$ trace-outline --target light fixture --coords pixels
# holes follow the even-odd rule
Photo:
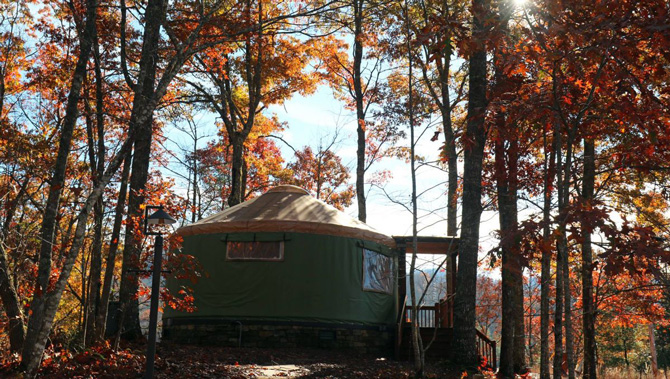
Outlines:
[[[176,220],[170,216],[166,211],[165,213],[163,206],[151,206],[149,205],[145,207],[144,230],[144,235],[160,235],[160,232],[150,232],[148,229],[148,225],[168,225],[176,223]],[[158,210],[148,216],[149,209],[156,209]]]
[[[156,235],[153,268],[153,273],[151,291],[150,313],[146,366],[144,378],[149,379],[154,377],[154,366],[156,347],[157,321],[159,296],[160,290],[160,277],[162,270],[163,236],[161,231],[151,232],[148,229],[148,225],[168,225],[173,224],[177,221],[164,211],[163,206],[150,206],[148,204],[145,208],[144,227],[144,235]],[[158,209],[154,213],[148,216],[149,209]]]

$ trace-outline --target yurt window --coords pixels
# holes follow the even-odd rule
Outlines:
[[[270,261],[282,261],[284,257],[284,241],[262,242],[256,241],[240,242],[227,241],[226,258],[229,260],[247,260]]]
[[[369,291],[380,292],[391,294],[393,293],[393,262],[392,258],[371,250],[363,249],[363,290]]]

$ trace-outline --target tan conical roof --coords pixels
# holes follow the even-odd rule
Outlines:
[[[396,246],[393,238],[377,231],[366,224],[313,197],[305,190],[299,187],[287,185],[283,185],[274,188],[260,196],[222,211],[192,224],[179,228],[176,232],[183,236],[214,233],[245,232],[293,232],[334,235],[373,241],[391,247]]]

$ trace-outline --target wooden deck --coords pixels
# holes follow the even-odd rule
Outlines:
[[[422,306],[419,311],[418,317],[421,337],[424,347],[429,346],[425,356],[427,360],[439,360],[448,358],[452,348],[451,344],[453,339],[453,326],[451,317],[439,317],[447,315],[452,316],[452,312],[439,314],[445,309],[445,304],[436,304],[433,306]],[[396,342],[396,358],[404,360],[411,360],[413,356],[412,352],[411,339],[410,310],[404,309],[405,314],[398,327],[398,338]],[[494,370],[497,368],[496,341],[491,340],[483,333],[478,330],[476,340],[478,355],[487,366]]]
[[[433,305],[422,305],[419,310],[417,318],[424,347],[430,345],[426,353],[426,358],[430,360],[447,359],[452,349],[451,343],[453,338],[453,311],[457,272],[458,239],[453,237],[419,237],[417,239],[417,254],[441,254],[445,256],[446,281],[445,285],[446,289],[445,298]],[[412,355],[411,339],[410,312],[405,306],[408,297],[406,291],[408,273],[404,271],[404,275],[398,275],[398,291],[401,309],[398,314],[396,335],[397,337],[395,349],[396,357],[400,359],[411,359]],[[484,333],[477,331],[476,341],[477,351],[483,363],[484,359],[487,366],[495,370],[497,366],[496,347],[496,342],[489,339]],[[399,255],[398,267],[405,271],[406,266],[406,256],[411,253],[410,248],[413,242],[413,236],[398,236],[394,238],[399,249],[405,253]]]

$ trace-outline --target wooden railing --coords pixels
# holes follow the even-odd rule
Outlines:
[[[478,355],[486,360],[486,365],[494,370],[496,369],[496,341],[491,340],[484,334],[477,329],[477,336],[476,340]]]
[[[441,301],[432,306],[421,306],[418,311],[417,320],[421,328],[429,328],[437,326],[441,328],[453,328],[453,314],[451,310],[453,303],[453,299],[448,299]],[[496,341],[490,339],[483,333],[478,330],[476,332],[476,342],[477,352],[480,357],[486,360],[486,365],[494,370],[497,368]],[[412,318],[411,307],[403,305],[401,309],[403,315],[402,324],[410,323]],[[396,353],[398,353],[400,346],[400,339],[398,339],[398,343],[396,347]],[[399,331],[401,326],[399,323]]]
[[[453,313],[451,309],[452,305],[452,299],[446,300],[444,299],[432,306],[421,306],[418,311],[418,319],[420,327],[433,327],[437,326],[443,328],[449,328],[453,326]],[[411,307],[407,306],[405,309],[404,322],[407,323],[411,322]]]
[[[423,306],[419,307],[417,319],[418,319],[419,327],[435,327],[437,322],[440,320],[440,307],[437,303],[433,306]],[[405,316],[403,321],[406,323],[410,323],[412,319],[412,311],[411,307],[407,307],[405,311]]]
[[[453,313],[452,309],[453,305],[453,295],[448,298],[440,300],[439,304],[440,310],[439,308],[440,320],[440,327],[449,328],[453,327]]]

